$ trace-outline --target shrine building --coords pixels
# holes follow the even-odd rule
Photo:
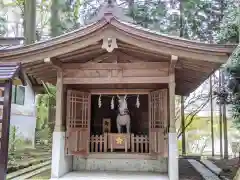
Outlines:
[[[56,98],[56,117],[53,135],[52,160],[52,178],[57,178],[73,171],[91,170],[114,171],[143,171],[163,173],[167,173],[170,180],[178,180],[178,157],[177,136],[175,124],[175,95],[187,96],[192,92],[227,60],[236,45],[207,44],[177,37],[164,35],[158,32],[136,25],[132,19],[126,16],[114,2],[106,1],[96,16],[85,26],[72,32],[51,39],[20,47],[13,48],[0,51],[0,64],[7,63],[21,63],[24,72],[36,92],[41,91],[43,82],[55,85],[57,89]]]

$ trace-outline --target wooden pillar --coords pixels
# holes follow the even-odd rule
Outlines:
[[[56,90],[57,88],[56,97],[56,113],[55,117],[56,117],[55,121],[55,125],[53,135],[52,155],[51,178],[58,178],[62,176],[72,170],[72,156],[66,156],[65,150],[66,134],[65,121],[64,123],[65,117],[65,104],[64,100],[66,99],[65,97],[63,81],[62,71],[59,69],[57,73],[57,81]]]
[[[170,109],[169,114],[169,132],[174,133],[176,133],[175,120],[175,81],[173,76],[170,77],[171,81],[170,79],[171,82],[169,82],[169,109]]]
[[[178,57],[176,56],[172,56],[171,58],[171,62],[169,72],[170,72],[169,77],[169,87],[168,85],[169,93],[169,138],[168,136],[169,142],[169,147],[168,166],[168,171],[169,179],[172,180],[177,180],[179,179],[179,175],[178,156],[177,135],[176,131],[175,122],[175,65],[177,61]]]
[[[2,119],[0,119],[0,121],[2,124],[1,132],[0,137],[1,138],[0,145],[0,178],[1,180],[5,180],[6,178],[7,171],[8,153],[9,134],[10,121],[11,109],[11,105],[12,87],[12,81],[10,80],[5,82],[4,91],[3,111]]]
[[[62,71],[58,70],[57,76],[57,80],[56,89],[57,89],[56,94],[56,107],[55,124],[54,131],[57,132],[61,132],[65,131],[66,128],[64,126],[64,106],[65,108],[64,103],[64,87],[63,82]]]
[[[185,128],[185,122],[184,107],[184,96],[181,96],[181,119],[182,133],[182,154],[183,156],[186,155],[186,143]]]

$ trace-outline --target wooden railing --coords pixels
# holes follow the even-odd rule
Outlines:
[[[93,135],[90,137],[90,141],[89,143],[90,149],[89,147],[90,152],[98,153],[101,152],[106,152],[111,148],[111,144],[108,144],[108,134],[106,133],[103,135]],[[131,134],[130,142],[131,142],[130,152],[141,153],[148,153],[149,151],[149,139],[147,135],[137,135]]]
[[[147,135],[140,135],[140,136],[132,134],[131,137],[131,152],[144,153],[148,153],[149,151],[149,139]]]
[[[111,135],[109,133],[105,133],[102,135],[91,135],[89,141],[86,139],[88,132],[86,131],[72,131],[68,133],[67,132],[66,143],[66,151],[68,155],[75,155],[89,153],[87,152],[94,153],[113,152],[115,151],[112,143],[116,142],[114,141],[108,141],[111,139]],[[138,135],[130,134],[129,138],[126,138],[127,141],[124,142],[124,146],[123,150],[126,152],[137,153],[145,153],[154,152],[158,154],[166,155],[167,157],[168,147],[168,139],[166,135],[168,134],[165,134],[164,136],[163,129],[161,133],[160,131],[150,133],[150,136],[146,135]],[[85,148],[85,144],[89,144],[88,145],[87,149]],[[149,139],[151,138],[151,144],[149,140]]]
[[[90,152],[107,152],[107,134],[103,134],[105,135],[92,135],[90,138]]]

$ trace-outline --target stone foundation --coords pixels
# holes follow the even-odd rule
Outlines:
[[[167,158],[162,157],[157,160],[153,160],[149,159],[148,160],[140,159],[111,159],[106,158],[102,159],[91,158],[83,159],[85,158],[75,156],[74,158],[73,156],[73,169],[74,171],[87,170],[93,170],[100,171],[98,170],[105,171],[128,171],[149,172],[154,172],[167,173],[168,162]]]

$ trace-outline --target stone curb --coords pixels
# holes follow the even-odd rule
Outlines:
[[[240,178],[240,169],[238,169],[237,173],[233,180],[239,180]]]
[[[15,178],[27,173],[43,167],[51,164],[51,161],[50,160],[46,161],[46,162],[31,166],[27,168],[22,169],[12,173],[8,174],[7,177],[8,180]]]
[[[31,172],[23,175],[21,176],[19,176],[11,180],[22,180],[31,179],[31,177],[32,177],[39,174],[43,172],[51,169],[51,165],[46,165],[48,166],[45,166],[41,168]]]
[[[205,180],[220,180],[220,178],[208,169],[200,162],[193,159],[188,159],[189,163],[200,173]]]
[[[226,180],[230,180],[230,179],[226,177],[221,175],[221,178],[220,175],[220,174],[222,171],[223,170],[210,161],[206,159],[201,159],[201,163],[202,163],[214,173],[219,176],[221,179]]]

